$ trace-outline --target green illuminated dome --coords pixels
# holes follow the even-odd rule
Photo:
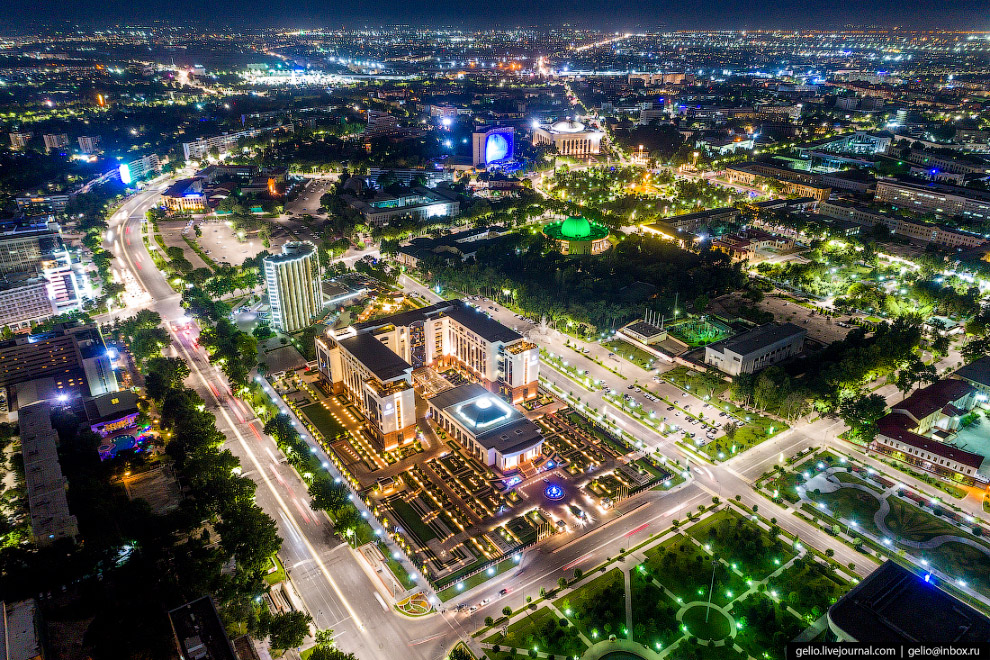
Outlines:
[[[586,219],[582,217],[569,217],[563,223],[560,230],[563,237],[571,239],[581,239],[589,237],[592,231],[590,222]]]
[[[606,227],[593,223],[582,217],[570,217],[565,220],[551,223],[545,226],[544,232],[548,237],[560,241],[578,242],[593,241],[604,238],[610,233]]]

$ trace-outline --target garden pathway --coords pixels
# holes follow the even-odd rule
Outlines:
[[[844,468],[829,468],[807,482],[805,490],[801,495],[803,499],[814,504],[806,495],[807,490],[818,490],[823,493],[831,493],[843,488],[853,489],[869,494],[878,500],[880,506],[874,515],[874,523],[880,532],[886,536],[896,540],[898,544],[909,548],[921,550],[928,550],[936,548],[946,543],[959,543],[978,550],[990,557],[990,547],[973,539],[956,535],[940,535],[922,542],[905,539],[891,530],[886,523],[886,519],[891,510],[889,498],[895,495],[896,486],[889,487],[880,494],[874,489],[863,484],[842,482],[833,476],[836,472],[849,472]]]

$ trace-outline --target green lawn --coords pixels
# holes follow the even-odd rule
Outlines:
[[[712,556],[696,546],[691,540],[680,534],[660,545],[647,551],[647,567],[659,580],[665,586],[685,603],[697,600],[706,600],[713,575]],[[747,588],[744,580],[720,562],[714,566],[714,590],[712,594],[712,602],[722,606],[726,605]]]
[[[625,621],[625,593],[623,572],[618,569],[613,569],[554,602],[555,606],[567,615],[588,637],[593,639],[606,637],[610,634],[622,635]]]
[[[457,589],[457,583],[452,584],[437,593],[438,597],[445,602],[460,594],[469,590],[512,569],[517,566],[515,560],[510,557],[501,561],[495,565],[493,573],[489,574],[487,570],[483,571],[463,580],[463,589]]]
[[[661,374],[661,377],[676,386],[702,397],[709,396],[714,399],[728,388],[729,384],[723,380],[714,372],[709,375],[696,371],[685,366],[678,366]]]
[[[716,555],[723,558],[748,577],[757,580],[763,579],[788,561],[795,553],[791,547],[778,539],[772,539],[769,534],[751,521],[746,519],[733,509],[725,509],[694,525],[687,532],[700,542],[709,546]]]
[[[809,496],[816,504],[823,501],[828,508],[827,512],[837,519],[842,518],[855,521],[860,528],[877,536],[882,536],[874,523],[874,516],[879,509],[879,501],[871,495],[855,489],[843,488],[832,493],[822,494],[818,491],[810,492]]]
[[[617,356],[623,358],[644,369],[649,370],[653,368],[655,362],[658,358],[625,340],[619,339],[613,339],[606,342],[602,342],[602,346],[608,349]]]
[[[271,560],[277,569],[273,572],[264,574],[264,579],[265,583],[270,586],[283,582],[286,578],[286,574],[283,565],[277,556],[278,555],[272,555]]]
[[[888,499],[892,508],[885,521],[888,527],[900,537],[908,540],[922,542],[941,535],[953,535],[970,537],[972,540],[983,543],[967,532],[932,514],[904,501],[892,497]]]
[[[416,537],[419,542],[424,545],[429,541],[437,538],[437,535],[429,525],[423,522],[419,514],[414,510],[412,506],[400,498],[396,497],[389,502],[389,504],[402,527]]]
[[[648,571],[645,566],[640,570],[633,570],[630,581],[634,630],[634,640],[653,647],[658,642],[664,647],[668,646],[680,636],[676,619],[676,613],[680,606],[666,595],[664,591],[653,583],[653,577],[659,577]]]
[[[329,411],[320,403],[314,403],[299,409],[306,417],[327,439],[331,439],[346,431],[343,425],[334,418]]]
[[[829,606],[853,586],[829,568],[816,561],[803,560],[795,563],[771,581],[769,588],[775,589],[786,598],[788,604],[800,613],[816,618],[825,612]]]
[[[486,638],[485,642],[507,647],[529,650],[535,648],[539,651],[570,657],[580,656],[587,649],[573,625],[562,626],[558,617],[548,606],[535,610],[527,609],[525,615],[516,618],[515,622],[509,625],[504,636],[500,631]]]
[[[688,634],[695,636],[703,640],[720,640],[728,636],[730,632],[730,625],[728,619],[717,610],[711,610],[706,606],[694,606],[685,612],[682,619],[682,623],[687,629]]]
[[[383,543],[379,543],[379,548],[385,558],[385,562],[389,569],[403,588],[408,590],[416,586],[416,582],[411,578],[407,571],[403,569],[401,563],[392,557],[387,548]]]
[[[700,450],[714,460],[724,460],[747,450],[775,436],[789,428],[788,424],[754,414],[749,414],[749,421],[739,422],[740,426],[731,440],[727,437],[723,436],[708,444]]]
[[[785,656],[785,645],[805,629],[807,625],[764,594],[755,594],[733,605],[732,614],[737,621],[745,620],[745,624],[737,633],[735,641],[749,656],[771,660],[782,660]]]

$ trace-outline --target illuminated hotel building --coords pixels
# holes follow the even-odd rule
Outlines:
[[[533,129],[533,142],[534,146],[549,145],[554,146],[560,155],[584,157],[600,154],[600,143],[604,136],[604,132],[594,129],[588,129],[583,123],[569,120],[563,120],[548,126],[536,124]]]
[[[415,429],[414,395],[412,389],[412,370],[424,366],[459,367],[466,371],[488,392],[514,403],[536,397],[538,392],[539,358],[538,347],[479,310],[458,299],[368,322],[357,323],[343,330],[328,330],[327,336],[316,339],[318,369],[322,378],[336,393],[348,396],[369,420],[369,430],[381,449],[390,449],[413,440]]]
[[[266,286],[270,302],[273,325],[280,330],[287,333],[295,332],[307,327],[322,310],[323,306],[320,277],[319,256],[315,245],[309,241],[285,243],[282,248],[282,254],[269,256],[263,259]]]

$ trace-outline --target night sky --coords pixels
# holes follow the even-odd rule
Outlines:
[[[160,21],[175,24],[198,24],[255,27],[355,27],[405,23],[419,25],[454,25],[468,27],[535,25],[557,26],[568,21],[577,26],[607,29],[650,29],[663,25],[673,29],[840,28],[850,24],[974,30],[990,30],[990,0],[610,0],[574,0],[551,2],[524,0],[477,1],[465,0],[355,0],[348,2],[321,0],[217,0],[207,3],[164,3],[159,0],[122,0],[116,3],[97,0],[7,0],[0,29],[26,25],[45,25],[46,20],[79,22],[91,26]]]

